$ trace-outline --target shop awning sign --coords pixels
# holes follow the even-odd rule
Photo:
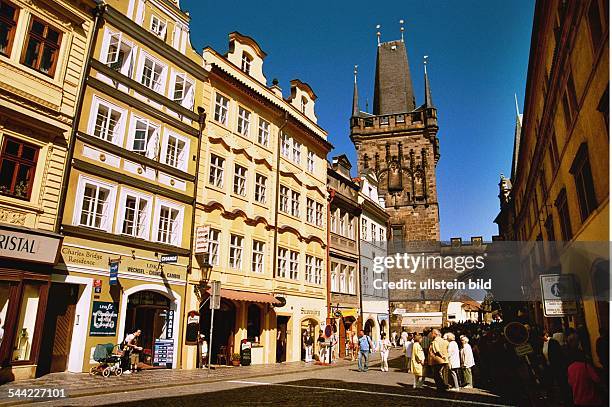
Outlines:
[[[178,255],[176,254],[167,254],[165,255],[161,255],[160,258],[160,263],[162,264],[177,263],[178,261]]]
[[[576,295],[574,277],[572,274],[550,274],[548,275],[541,275],[540,278],[544,315],[547,317],[560,317],[568,315],[574,315],[578,313],[577,299]]]

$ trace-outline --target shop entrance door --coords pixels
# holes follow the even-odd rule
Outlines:
[[[288,324],[290,317],[286,316],[277,316],[277,334],[276,355],[276,359],[277,363],[285,362],[287,358],[287,353],[288,349],[287,342],[287,332]]]
[[[208,347],[211,354],[211,364],[227,364],[231,363],[231,357],[233,352],[239,352],[239,349],[234,350],[235,321],[236,321],[236,308],[232,302],[221,298],[220,308],[215,310],[212,347]],[[209,339],[210,331],[211,311],[208,303],[200,307],[202,318],[200,328],[210,346],[210,341]]]
[[[37,376],[41,376],[49,373],[58,372],[64,372],[67,368],[68,358],[70,351],[74,321],[76,312],[76,305],[78,300],[79,286],[77,285],[61,283],[52,283],[50,289],[48,302],[39,359],[37,369]]]
[[[174,344],[173,320],[174,316],[170,306],[170,300],[161,294],[153,291],[141,291],[129,296],[127,305],[125,331],[122,340],[129,334],[135,332],[138,328],[142,332],[138,340],[138,346],[143,348],[140,356],[141,368],[165,367],[172,367],[173,359],[176,352],[173,348]]]

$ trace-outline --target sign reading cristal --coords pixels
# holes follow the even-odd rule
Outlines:
[[[56,260],[61,238],[57,237],[48,236],[25,233],[11,230],[0,230],[0,257],[11,258],[16,258],[25,261],[30,261],[42,263],[54,264]]]

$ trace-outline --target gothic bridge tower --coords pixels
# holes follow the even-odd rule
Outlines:
[[[359,175],[372,170],[379,181],[379,195],[384,198],[386,210],[390,216],[389,238],[396,241],[435,241],[440,239],[439,212],[436,183],[436,167],[440,156],[439,149],[437,111],[433,104],[427,70],[427,56],[424,62],[424,103],[417,107],[413,89],[406,49],[403,39],[381,43],[379,34],[375,78],[373,109],[371,113],[359,110],[356,67],[352,115],[350,121],[350,137],[356,148]]]

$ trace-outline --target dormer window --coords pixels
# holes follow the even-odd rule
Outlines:
[[[252,61],[253,59],[246,53],[244,51],[242,56],[241,63],[241,70],[247,74],[250,74],[251,67]]]
[[[304,96],[302,96],[301,101],[301,106],[300,108],[301,112],[305,114],[306,112],[306,107],[308,103],[308,99]]]
[[[156,35],[163,40],[165,40],[167,24],[159,18],[157,16],[153,15],[151,19],[151,31]]]

